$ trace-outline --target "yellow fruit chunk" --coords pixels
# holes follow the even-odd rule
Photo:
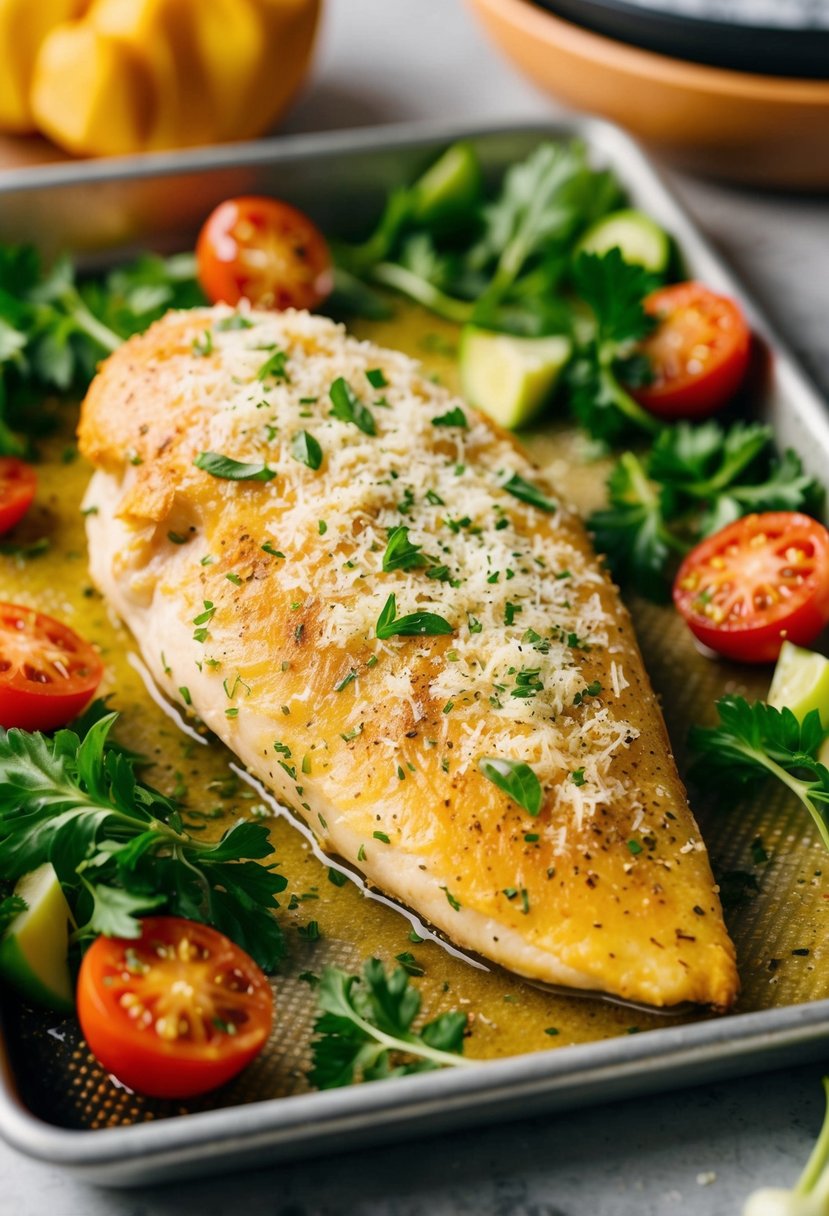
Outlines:
[[[266,132],[282,114],[299,89],[307,73],[320,12],[321,0],[254,0],[264,27],[263,62],[261,72],[246,82],[244,109],[235,138],[251,138]]]
[[[36,65],[32,104],[37,122],[54,141],[73,152],[92,155],[159,150],[248,137],[264,132],[282,111],[307,71],[319,10],[318,0],[96,0],[82,19],[59,26],[45,39]]]
[[[89,6],[89,0],[0,0],[0,44],[4,49],[2,70],[0,74],[0,129],[14,132],[31,132],[35,125],[30,103],[30,90],[36,58],[44,40],[53,28],[66,21],[81,16]]]
[[[28,907],[9,926],[0,944],[0,976],[31,1001],[54,1009],[70,1011],[75,1007],[67,959],[68,933],[71,914],[53,866],[47,863],[25,876],[18,882],[14,893],[22,898]]]
[[[55,29],[44,43],[37,61],[32,89],[32,108],[39,128],[67,151],[82,155],[126,154],[145,147],[153,119],[155,104],[151,80],[141,57],[127,42],[101,34],[84,21]]]

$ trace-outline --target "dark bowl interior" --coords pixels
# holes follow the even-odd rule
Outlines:
[[[634,46],[671,57],[722,68],[790,78],[829,80],[829,4],[824,0],[777,0],[773,7],[767,0],[664,0],[648,3],[625,0],[532,0],[555,15],[594,32]]]

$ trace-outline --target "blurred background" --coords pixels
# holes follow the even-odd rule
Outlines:
[[[484,36],[524,77],[559,104],[598,113],[617,121],[675,162],[705,174],[773,186],[820,190],[829,187],[829,7],[824,0],[465,0],[373,4],[360,0],[202,0],[0,0],[0,41],[6,67],[0,78],[0,159],[6,166],[65,157],[126,155],[258,138],[272,133],[384,122],[440,113],[450,117],[457,102],[474,92],[479,117],[504,114],[505,91],[482,88],[476,59],[471,72],[448,30],[463,21],[470,43]],[[417,68],[417,90],[400,80],[400,41],[412,51],[404,58]],[[515,74],[515,107],[524,110],[527,95]]]

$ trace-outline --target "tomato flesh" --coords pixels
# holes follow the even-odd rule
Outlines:
[[[829,531],[816,520],[796,512],[773,512],[743,517],[700,543],[682,562],[673,589],[674,603],[698,640],[719,654],[739,661],[762,663],[776,661],[784,639],[805,647],[811,644],[829,621]]]
[[[152,1097],[183,1098],[206,1092],[230,1080],[258,1054],[269,1037],[273,1019],[273,996],[268,980],[253,960],[221,933],[205,925],[175,917],[145,917],[140,938],[135,940],[99,937],[84,957],[78,978],[77,1007],[81,1027],[90,1048],[103,1067],[129,1088]]]
[[[314,309],[329,295],[333,287],[332,261],[325,239],[310,219],[294,207],[275,199],[251,196],[227,200],[218,206],[207,219],[199,236],[196,249],[199,282],[211,302],[235,305],[244,298],[256,307],[276,309]]]
[[[0,727],[47,731],[64,726],[82,710],[96,691],[103,674],[103,663],[97,651],[74,631],[63,623],[27,607],[0,602]]]
[[[36,472],[32,466],[15,457],[0,457],[0,536],[13,528],[25,516],[35,497],[37,482]]]
[[[644,301],[645,312],[659,319],[655,329],[639,346],[650,362],[653,378],[651,384],[631,390],[636,400],[656,416],[667,419],[702,418],[718,411],[733,397],[744,379],[749,362],[751,339],[749,327],[738,305],[730,298],[718,295],[697,282],[686,282],[662,288],[650,294]]]

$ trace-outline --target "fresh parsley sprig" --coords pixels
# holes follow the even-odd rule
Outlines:
[[[822,487],[804,471],[799,457],[790,449],[781,457],[775,456],[772,429],[762,424],[738,422],[727,428],[713,421],[697,425],[681,422],[661,433],[647,456],[628,451],[620,456],[608,480],[608,506],[594,513],[588,522],[598,550],[605,554],[617,580],[633,582],[642,593],[659,602],[667,597],[666,575],[672,555],[684,555],[695,543],[745,514],[756,511],[797,510],[820,516],[824,495]]]
[[[818,515],[823,505],[824,489],[804,471],[800,459],[791,449],[778,458],[775,454],[773,429],[764,424],[737,422],[726,429],[713,420],[699,425],[680,423],[665,431],[657,438],[648,462],[648,472],[654,481],[673,488],[677,499],[677,509],[690,508],[696,512],[695,535],[704,536],[718,530],[745,514],[756,511],[801,510]]]
[[[14,729],[0,732],[0,879],[11,883],[48,860],[54,866],[70,904],[80,938],[100,933],[131,938],[139,934],[138,916],[156,909],[212,924],[249,952],[266,970],[274,970],[283,952],[282,933],[273,913],[286,880],[263,861],[273,853],[265,825],[239,821],[214,842],[198,839],[186,830],[179,805],[136,778],[136,757],[110,743],[110,733],[118,714],[88,717],[91,724],[83,737],[71,730],[58,731],[53,737]]]
[[[27,904],[21,897],[10,894],[4,896],[0,895],[0,940],[2,938],[11,923],[23,912],[27,910]]]
[[[715,703],[720,723],[714,727],[696,727],[691,730],[690,745],[696,757],[691,776],[698,784],[721,790],[745,788],[771,776],[778,780],[797,796],[811,815],[825,847],[829,850],[829,771],[817,758],[818,750],[829,734],[822,726],[818,709],[808,713],[801,723],[790,709],[779,710],[761,701],[750,703],[740,696],[725,696]]]
[[[668,589],[665,572],[672,552],[684,556],[690,545],[674,533],[669,523],[674,512],[674,495],[672,489],[652,482],[641,459],[632,452],[625,452],[617,462],[608,480],[608,506],[593,513],[588,521],[597,551],[605,556],[616,579],[620,582],[630,582],[644,595],[658,603],[667,599]]]
[[[642,357],[636,355],[635,344],[649,334],[656,322],[643,309],[643,299],[659,282],[642,267],[625,261],[619,248],[613,248],[604,254],[580,253],[573,262],[572,277],[576,294],[589,307],[593,320],[593,334],[569,369],[570,404],[577,421],[595,439],[610,445],[632,431],[653,435],[660,433],[663,425],[635,401],[623,384],[643,379]]]
[[[71,262],[63,257],[47,270],[32,246],[0,246],[0,453],[24,453],[28,444],[13,432],[22,430],[31,437],[48,424],[48,413],[43,410],[41,399],[50,394],[80,393],[87,387],[101,359],[118,347],[125,338],[142,331],[171,307],[190,307],[205,302],[195,280],[195,259],[191,254],[165,259],[148,255],[99,279],[79,280]]]
[[[468,257],[472,268],[487,268],[494,264],[490,280],[476,307],[476,319],[484,323],[496,306],[509,297],[520,298],[522,277],[533,273],[549,290],[561,276],[566,265],[566,250],[578,233],[613,206],[619,199],[618,187],[610,173],[592,171],[588,164],[584,144],[575,141],[568,143],[543,142],[524,160],[513,165],[506,173],[499,196],[483,209],[484,231]]]
[[[412,186],[392,192],[375,231],[362,245],[340,246],[336,257],[347,282],[344,302],[359,310],[363,302],[353,289],[355,276],[406,295],[436,314],[459,325],[469,322],[500,330],[534,336],[568,331],[572,319],[558,290],[568,271],[571,246],[585,228],[620,203],[620,190],[612,174],[590,168],[585,147],[576,140],[568,143],[545,141],[507,171],[496,195],[484,202],[479,171],[464,175],[439,210],[421,207],[426,179],[461,152],[461,144],[449,149],[437,164]],[[368,297],[369,308],[376,309],[376,300]],[[474,151],[466,147],[466,157],[474,157]]]
[[[358,1079],[371,1081],[413,1074],[445,1066],[462,1067],[474,1063],[461,1055],[467,1015],[457,1012],[444,1013],[417,1031],[412,1029],[421,1007],[421,995],[411,986],[405,967],[400,967],[387,975],[383,964],[376,958],[366,962],[361,977],[328,967],[322,975],[318,992],[320,1014],[316,1021],[309,1080],[320,1090],[347,1086]]]

